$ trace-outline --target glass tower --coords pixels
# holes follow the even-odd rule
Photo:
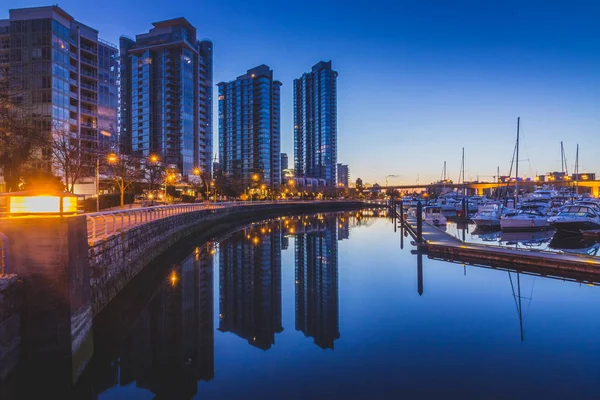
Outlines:
[[[138,35],[135,40],[124,37],[120,38],[121,60],[121,150],[143,158],[157,153],[166,164],[176,167],[184,176],[192,176],[194,168],[199,167],[209,180],[212,174],[212,43],[207,40],[196,40],[196,29],[184,17],[153,23],[154,28],[147,33]]]
[[[234,190],[242,191],[259,182],[273,188],[279,187],[281,182],[280,163],[280,90],[281,82],[273,80],[273,71],[265,64],[247,71],[247,73],[230,82],[222,82],[218,84],[219,96],[219,160],[221,170],[227,182]],[[253,180],[253,175],[259,179]]]
[[[312,67],[311,72],[303,74],[301,78],[294,80],[294,141],[295,173],[296,177],[324,179],[326,186],[336,186],[337,148],[337,72],[332,69],[331,61],[327,62],[320,62]]]
[[[50,135],[68,135],[71,140],[78,142],[81,157],[89,166],[74,188],[77,193],[95,193],[94,177],[96,157],[103,131],[115,136],[117,123],[117,78],[116,63],[117,47],[98,38],[98,31],[78,21],[58,6],[28,8],[9,10],[9,20],[0,21],[0,67],[3,71],[0,76],[10,76],[12,83],[20,86],[18,90],[22,95],[21,101],[26,104],[35,128]],[[49,148],[39,149],[39,166],[60,176],[62,172],[53,162]],[[112,134],[108,127],[113,126]]]

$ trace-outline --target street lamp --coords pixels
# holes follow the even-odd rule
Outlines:
[[[150,180],[150,193],[148,197],[152,200],[151,204],[153,207],[154,203],[154,196],[153,189],[154,179],[156,179],[157,170],[159,158],[159,156],[155,154],[151,154],[153,155],[150,155],[149,160],[151,165]]]
[[[107,156],[108,163],[116,163],[118,160],[118,158],[116,154],[112,153]]]

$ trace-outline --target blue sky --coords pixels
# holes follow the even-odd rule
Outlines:
[[[168,2],[153,0],[107,0],[91,3],[78,0],[66,0],[58,4],[77,19],[99,30],[104,39],[117,44],[119,35],[133,36],[147,31],[154,21],[184,16],[198,29],[198,36],[213,39],[215,82],[230,80],[259,64],[268,64],[282,83],[282,151],[293,157],[292,81],[320,60],[331,60],[338,73],[338,162],[350,164],[351,178],[383,183],[387,174],[402,175],[392,183],[428,182],[440,178],[444,160],[451,178],[457,181],[461,160],[461,148],[465,146],[467,179],[491,179],[498,165],[502,174],[508,173],[516,134],[516,119],[520,115],[523,144],[520,170],[527,176],[560,168],[560,140],[564,141],[570,171],[574,166],[576,144],[580,143],[580,171],[600,172],[600,23],[600,1],[563,1],[541,0],[522,1],[332,0],[252,0],[172,0]],[[46,5],[33,0],[11,0],[10,8]],[[7,17],[7,9],[1,9],[0,17]]]

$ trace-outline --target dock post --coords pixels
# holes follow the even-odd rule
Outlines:
[[[417,203],[417,213],[416,217],[417,221],[417,243],[422,243],[422,210],[423,208],[420,199]]]

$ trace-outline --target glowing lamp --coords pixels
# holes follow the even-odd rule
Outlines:
[[[24,191],[20,192],[11,192],[0,195],[3,197],[8,197],[8,214],[17,216],[32,215],[60,215],[73,214],[78,212],[77,205],[77,196],[70,193],[62,192],[47,192]]]

